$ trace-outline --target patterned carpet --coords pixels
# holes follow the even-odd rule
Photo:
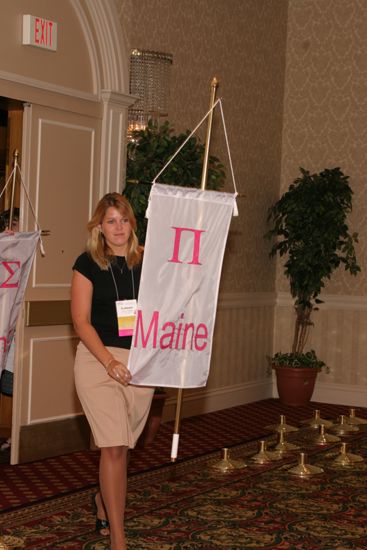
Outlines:
[[[252,463],[251,458],[258,449],[258,442],[249,442],[232,448],[232,458],[245,458],[247,468],[222,473],[213,468],[221,456],[216,453],[149,472],[130,477],[126,527],[129,548],[141,550],[150,549],[162,550],[277,549],[307,550],[350,549],[365,550],[367,546],[367,465],[367,434],[353,438],[347,449],[364,457],[364,461],[348,468],[334,466],[334,460],[339,454],[339,445],[335,444],[321,450],[312,444],[311,430],[304,429],[302,433],[292,434],[287,440],[298,444],[309,453],[309,462],[325,469],[323,473],[305,480],[291,475],[288,471],[298,460],[293,454],[268,465],[259,466]],[[89,489],[3,514],[3,541],[10,541],[18,547],[36,550],[57,549],[103,550],[109,548],[107,540],[93,531],[94,519],[92,515],[90,501],[94,491]],[[269,436],[269,445],[276,442],[274,435]]]
[[[268,399],[186,419],[181,421],[178,462],[205,455],[212,452],[258,438],[266,434],[265,426],[277,422],[280,414],[285,414],[290,423],[295,423],[312,416],[314,409],[320,409],[325,418],[334,418],[340,414],[348,414],[348,406],[343,406],[312,403],[304,407],[289,407],[281,405],[277,399]],[[97,484],[99,453],[95,451],[84,451],[15,466],[0,464],[0,511],[26,505],[85,488],[93,487]],[[170,457],[173,426],[172,423],[163,424],[154,442],[147,449],[137,449],[132,452],[129,467],[129,475],[145,472],[171,464]]]
[[[334,468],[333,461],[339,452],[340,443],[321,448],[314,444],[315,431],[304,428],[288,437],[306,451],[312,463],[324,467],[325,473],[306,480],[291,476],[286,470],[298,461],[298,454],[289,454],[283,459],[264,466],[255,466],[249,458],[257,451],[260,438],[275,444],[276,436],[270,435],[265,426],[279,422],[279,414],[285,414],[288,423],[296,425],[312,415],[315,408],[319,408],[323,417],[335,420],[337,416],[348,412],[347,407],[314,403],[301,409],[281,407],[277,400],[268,400],[182,421],[179,462],[170,464],[171,426],[163,425],[157,439],[150,449],[135,451],[130,464],[127,516],[127,532],[130,549],[227,549],[352,549],[367,549],[367,481],[365,461],[351,468]],[[69,455],[32,464],[11,467],[15,473],[23,470],[23,483],[31,483],[33,493],[23,496],[25,488],[18,487],[18,498],[26,505],[10,504],[0,517],[2,526],[0,542],[11,536],[13,547],[36,549],[70,549],[101,550],[108,547],[106,540],[93,531],[94,522],[90,500],[95,490],[98,456],[91,452]],[[220,458],[220,447],[231,446],[231,458],[244,457],[248,467],[223,474],[212,467]],[[349,439],[351,450],[367,458],[367,429]],[[1,472],[0,492],[3,508],[12,495],[3,496],[3,468]],[[367,418],[367,409],[358,410],[358,415]],[[82,486],[79,469],[85,472]],[[43,464],[47,471],[35,468]],[[32,481],[29,472],[34,472]]]

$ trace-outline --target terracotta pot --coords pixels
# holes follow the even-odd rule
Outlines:
[[[155,437],[158,432],[161,422],[163,410],[165,402],[167,395],[166,393],[155,393],[153,397],[149,414],[143,431],[140,436],[136,445],[137,448],[142,448],[152,443]]]
[[[308,404],[310,402],[314,389],[316,377],[318,373],[321,369],[313,368],[274,367],[273,367],[276,373],[278,394],[282,404],[293,406],[300,406]]]

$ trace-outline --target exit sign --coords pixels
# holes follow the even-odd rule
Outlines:
[[[29,45],[54,51],[57,51],[57,23],[43,18],[27,14],[28,15],[23,15],[23,45]]]

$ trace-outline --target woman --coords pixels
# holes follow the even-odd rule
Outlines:
[[[80,338],[75,361],[75,379],[76,389],[93,434],[96,445],[101,449],[99,476],[100,490],[95,497],[97,513],[96,528],[106,535],[110,532],[112,550],[121,550],[126,548],[123,523],[126,496],[127,474],[127,448],[133,448],[143,428],[148,415],[154,389],[129,385],[132,376],[127,368],[129,349],[131,345],[131,329],[123,329],[124,310],[128,312],[124,319],[129,319],[134,302],[127,304],[125,300],[137,300],[141,270],[142,250],[135,235],[136,221],[131,206],[125,198],[117,193],[109,193],[100,200],[92,217],[87,226],[89,233],[86,251],[74,263],[71,293],[71,312],[76,333]],[[117,318],[117,308],[119,312],[119,322]]]

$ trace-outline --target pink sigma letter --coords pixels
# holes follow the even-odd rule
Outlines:
[[[201,265],[199,258],[200,248],[200,244],[201,234],[206,230],[201,230],[189,228],[179,227],[172,227],[175,232],[174,246],[172,258],[167,261],[174,263],[183,263],[179,258],[179,252],[181,241],[181,236],[184,231],[190,232],[194,234],[193,253],[191,262],[187,262],[188,264]]]
[[[1,262],[1,263],[8,272],[10,275],[6,281],[5,281],[0,284],[0,288],[16,288],[19,286],[19,270],[21,265],[20,261],[5,261],[5,260]],[[11,280],[13,276],[17,274],[18,272],[18,279],[14,282],[10,283],[9,281]],[[16,269],[12,269],[11,264],[14,264],[16,267]]]

